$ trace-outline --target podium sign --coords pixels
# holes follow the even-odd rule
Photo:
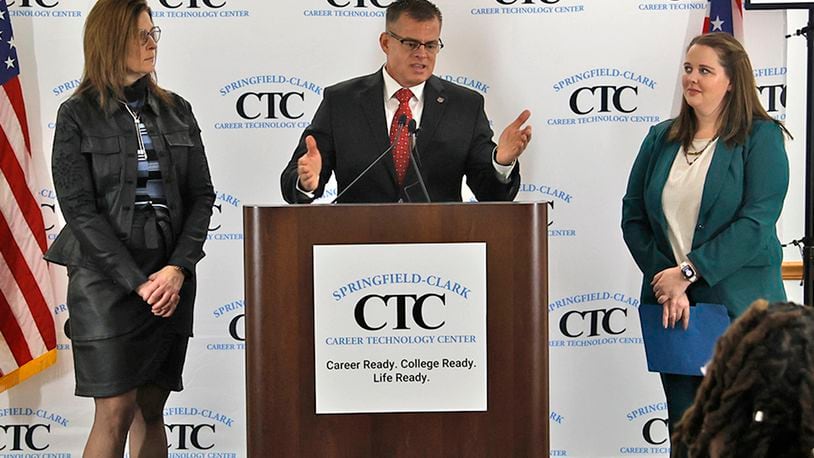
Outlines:
[[[314,325],[316,414],[410,412],[485,411],[487,406],[486,309],[486,243],[436,243],[432,244],[318,245],[313,246],[314,286]]]

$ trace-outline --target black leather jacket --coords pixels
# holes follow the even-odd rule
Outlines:
[[[44,256],[47,260],[59,264],[87,267],[104,273],[129,292],[148,280],[138,267],[127,249],[132,226],[137,178],[137,157],[138,141],[133,119],[119,103],[111,114],[103,110],[93,94],[74,95],[62,104],[58,112],[52,155],[52,171],[57,199],[67,224]],[[196,263],[204,256],[203,247],[215,197],[198,125],[188,102],[179,96],[171,93],[173,104],[168,104],[149,92],[141,117],[152,139],[158,158],[176,244],[168,262],[194,273]]]

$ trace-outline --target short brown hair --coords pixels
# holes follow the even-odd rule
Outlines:
[[[413,19],[420,22],[438,19],[439,23],[442,23],[442,15],[440,10],[434,4],[427,0],[397,0],[388,6],[386,12],[386,25],[389,26],[396,22],[402,14],[406,14]]]
[[[127,73],[126,61],[129,45],[136,39],[138,18],[144,11],[153,16],[145,0],[98,0],[89,13],[85,24],[83,42],[85,60],[82,80],[75,93],[96,92],[100,106],[104,108],[112,108],[117,100],[125,98],[123,92],[125,77]],[[150,75],[148,84],[151,90],[164,99],[168,99],[168,95],[155,82],[154,75]]]
[[[717,135],[727,144],[744,144],[755,119],[763,119],[775,121],[788,134],[784,126],[769,115],[760,102],[752,67],[748,55],[742,45],[731,34],[717,32],[696,36],[688,45],[687,50],[696,45],[706,46],[714,50],[725,73],[730,80],[731,90],[726,93],[722,102],[723,106],[720,115]],[[698,128],[693,108],[682,98],[680,113],[674,121],[668,135],[669,140],[678,141],[686,148],[690,147]]]

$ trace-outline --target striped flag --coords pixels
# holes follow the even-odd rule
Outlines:
[[[49,269],[43,258],[47,245],[43,218],[40,206],[35,197],[33,160],[22,91],[19,79],[19,65],[8,8],[4,0],[0,0],[0,393],[53,364],[56,360],[56,336],[54,319],[52,311],[53,299]]]
[[[703,33],[718,32],[724,32],[732,35],[742,42],[743,38],[743,9],[742,0],[709,0],[707,11],[703,27]]]

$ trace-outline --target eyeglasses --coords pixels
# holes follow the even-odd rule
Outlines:
[[[391,36],[411,51],[417,51],[422,45],[429,54],[437,54],[444,46],[444,45],[440,38],[436,41],[422,42],[415,40],[401,37],[394,33],[387,30],[387,34]]]
[[[161,36],[161,30],[157,25],[148,31],[146,30],[138,30],[138,36],[139,42],[142,46],[146,45],[148,41],[148,37],[151,37],[156,44],[159,41]]]

